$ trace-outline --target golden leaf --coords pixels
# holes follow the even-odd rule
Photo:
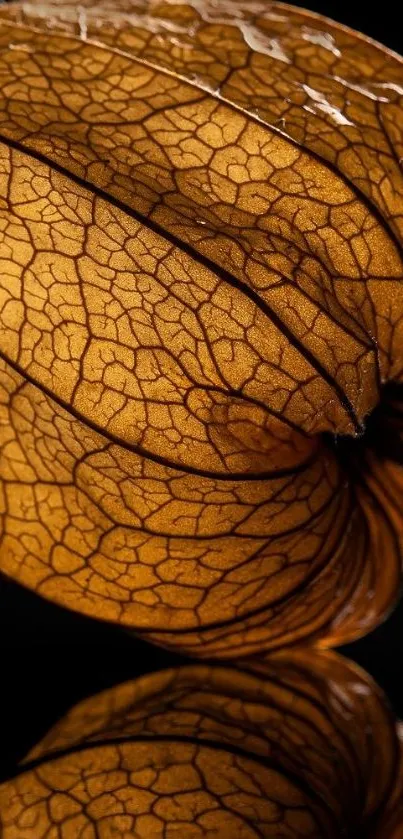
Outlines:
[[[0,311],[2,571],[42,595],[80,612],[127,626],[161,644],[201,655],[233,657],[309,638],[329,646],[364,634],[386,614],[397,596],[401,576],[402,512],[398,499],[402,488],[403,298],[402,59],[364,37],[314,15],[273,3],[120,3],[14,4],[0,14]]]

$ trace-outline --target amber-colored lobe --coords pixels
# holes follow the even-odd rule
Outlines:
[[[280,4],[215,6],[195,1],[191,4],[130,3],[35,6],[14,4],[0,15],[0,298],[2,535],[0,557],[2,571],[62,605],[133,628],[160,643],[200,655],[231,657],[310,638],[325,646],[361,635],[383,617],[396,598],[400,582],[402,519],[396,491],[403,477],[398,455],[360,444],[346,459],[344,438],[359,440],[382,399],[385,381],[394,381],[399,392],[403,358],[403,304],[401,230],[403,185],[399,164],[401,129],[398,107],[403,64],[398,57],[343,28]]]
[[[392,784],[399,757],[396,727],[381,693],[364,673],[334,653],[300,649],[255,662],[249,659],[246,670],[220,666],[188,666],[152,674],[85,700],[60,721],[28,756],[11,780],[0,786],[0,823],[3,839],[96,839],[133,839],[173,839],[177,837],[239,839],[276,839],[360,837],[367,839],[385,839],[377,830],[394,809],[402,788]]]

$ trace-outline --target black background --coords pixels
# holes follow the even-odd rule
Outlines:
[[[81,698],[124,680],[181,661],[178,657],[136,640],[124,631],[79,616],[52,605],[12,583],[0,578],[0,775],[7,775],[15,761],[22,757],[56,719]],[[403,606],[402,602],[387,622],[365,639],[340,650],[366,668],[383,688],[397,714],[403,717],[403,687],[400,676],[403,647]],[[366,6],[353,0],[349,4],[308,1],[294,5],[305,6],[364,32],[403,54],[403,31],[396,16],[399,3],[388,0]]]

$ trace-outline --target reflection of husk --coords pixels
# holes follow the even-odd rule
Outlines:
[[[395,782],[394,787],[385,811],[379,822],[378,831],[375,839],[403,839],[403,728],[401,723],[398,727],[398,734],[400,742],[400,760]]]
[[[2,839],[41,839],[46,836],[68,839],[119,837],[149,839],[214,839],[247,839],[272,837],[338,839],[342,836],[386,839],[382,825],[397,825],[397,811],[402,791],[395,780],[399,752],[395,725],[381,693],[365,673],[336,654],[300,649],[255,662],[248,660],[242,670],[231,667],[193,665],[160,672],[118,686],[79,704],[62,719],[27,757],[15,777],[0,788],[0,823]]]
[[[59,604],[124,626],[160,644],[202,657],[232,658],[309,640],[330,647],[365,634],[386,615],[397,599],[401,573],[402,513],[393,497],[403,483],[400,444],[403,341],[402,176],[402,59],[364,37],[312,14],[273,3],[136,0],[87,0],[55,3],[15,3],[0,10],[0,148],[1,204],[0,349],[0,472],[4,526],[0,548],[0,571]],[[387,447],[366,446],[357,439],[383,399],[385,381],[397,385],[387,419],[377,430]],[[341,455],[346,438],[352,441],[348,457]]]

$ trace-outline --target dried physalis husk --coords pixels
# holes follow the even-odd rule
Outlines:
[[[201,655],[236,657],[308,638],[331,646],[364,634],[387,613],[396,598],[401,576],[403,461],[403,175],[403,62],[398,56],[357,33],[312,14],[271,2],[84,2],[10,5],[0,13],[0,377],[1,571],[56,603],[123,625],[161,644]]]
[[[116,687],[81,703],[59,722],[27,758],[11,780],[0,786],[0,824],[2,839],[133,839],[212,839],[219,836],[223,839],[339,839],[343,836],[384,839],[384,834],[373,833],[388,806],[399,754],[395,724],[378,689],[365,674],[334,653],[301,651],[274,655],[255,670],[249,661],[247,671],[232,667],[196,665],[156,673]]]
[[[403,725],[399,722],[398,729],[398,735],[400,743],[400,760],[396,774],[394,787],[384,813],[380,816],[375,833],[375,839],[403,839]]]

